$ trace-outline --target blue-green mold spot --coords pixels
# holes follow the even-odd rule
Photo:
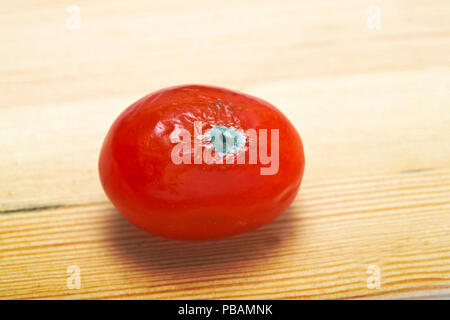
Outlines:
[[[220,156],[224,156],[227,154],[236,153],[245,147],[246,137],[244,133],[238,130],[233,127],[219,126],[213,126],[210,130],[206,132],[204,136],[211,144],[214,149]]]

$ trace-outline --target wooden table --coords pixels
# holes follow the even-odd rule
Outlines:
[[[290,0],[284,1],[86,1],[19,1],[2,2],[0,9],[0,298],[9,299],[37,298],[78,299],[262,298],[266,299],[450,297],[450,81],[450,4],[449,0],[424,1],[351,0],[342,2]],[[97,173],[98,153],[105,133],[119,112],[143,95],[168,85],[200,83],[224,86],[261,97],[275,104],[292,120],[303,138],[307,161],[302,190],[289,210],[275,221],[254,232],[222,240],[206,242],[173,242],[146,234],[130,224],[112,206],[101,189]]]

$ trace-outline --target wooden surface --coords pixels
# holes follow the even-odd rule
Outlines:
[[[49,1],[2,1],[0,10],[0,299],[40,298],[116,298],[269,298],[444,298],[450,295],[450,40],[450,1],[299,1]],[[303,137],[307,161],[303,187],[292,207],[277,220],[254,232],[222,240],[199,243],[169,241],[148,235],[128,223],[113,207],[103,193],[97,175],[97,156],[106,131],[119,112],[143,95],[168,85],[196,83],[219,85],[256,95],[275,104],[291,119]],[[77,4],[81,11],[80,29],[67,29],[67,6]],[[380,30],[367,26],[367,6],[376,4],[381,10]],[[80,267],[81,289],[67,287],[68,268]],[[375,289],[369,285],[372,268],[380,270],[380,287]]]

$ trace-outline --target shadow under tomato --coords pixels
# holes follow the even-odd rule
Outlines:
[[[286,256],[285,248],[289,247],[292,251],[292,244],[286,245],[287,243],[297,242],[301,246],[301,219],[303,208],[301,202],[294,209],[290,208],[279,217],[263,227],[243,234],[217,240],[201,241],[182,241],[170,240],[151,235],[139,229],[122,217],[115,218],[112,227],[105,229],[107,245],[114,253],[126,271],[142,273],[150,278],[167,279],[191,279],[230,274],[237,274],[256,269],[265,269],[265,265],[277,260]],[[121,215],[116,209],[114,214]]]

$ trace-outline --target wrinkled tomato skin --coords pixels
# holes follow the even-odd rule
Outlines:
[[[302,179],[305,163],[303,147],[299,134],[286,117],[270,103],[254,97],[222,88],[199,85],[186,85],[164,89],[153,93],[132,104],[115,121],[104,140],[99,159],[99,173],[101,182],[106,194],[114,205],[127,219],[140,228],[155,235],[177,240],[203,240],[220,238],[246,232],[261,226],[274,219],[287,209],[296,196]],[[170,159],[174,144],[170,136],[176,128],[184,128],[194,136],[194,121],[201,121],[203,132],[215,126],[233,127],[240,130],[255,129],[267,129],[270,155],[270,129],[279,129],[279,167],[276,174],[262,176],[260,169],[270,165],[260,163],[250,164],[247,157],[245,164],[176,164]]]

